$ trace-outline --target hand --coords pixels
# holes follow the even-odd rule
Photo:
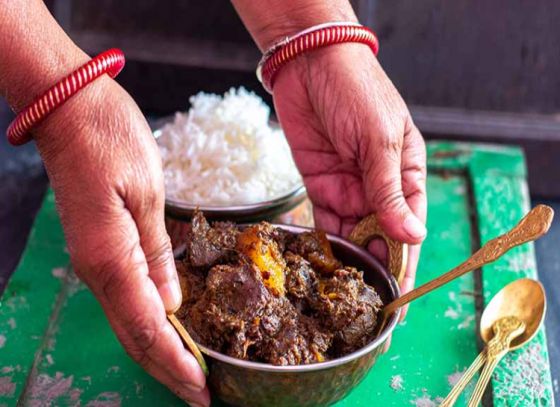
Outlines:
[[[37,144],[45,163],[56,198],[73,265],[77,274],[90,288],[101,304],[113,329],[129,355],[152,375],[182,398],[194,405],[209,405],[209,394],[205,384],[205,378],[195,359],[184,347],[179,337],[166,319],[166,310],[172,311],[179,307],[182,300],[169,239],[164,226],[164,197],[161,159],[150,130],[140,111],[129,95],[112,80],[103,77],[83,90],[66,104],[53,113],[35,133]]]
[[[324,48],[299,57],[282,68],[276,78],[274,89],[274,103],[281,123],[292,149],[295,161],[302,175],[313,205],[316,226],[329,232],[346,236],[360,219],[374,212],[382,228],[392,238],[410,244],[408,265],[402,288],[405,293],[413,288],[421,243],[425,236],[426,201],[425,184],[426,178],[425,147],[421,134],[414,125],[404,102],[367,46],[360,44],[341,44]],[[370,248],[376,255],[380,255],[379,246],[374,244]]]

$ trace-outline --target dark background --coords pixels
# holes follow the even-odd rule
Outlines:
[[[560,24],[560,2],[549,0],[534,2],[523,0],[498,1],[444,0],[355,0],[354,5],[362,23],[369,25],[377,32],[381,42],[380,61],[409,105],[417,125],[428,139],[446,138],[522,145],[527,154],[533,203],[546,202],[560,211],[560,87]],[[127,66],[118,79],[133,96],[148,116],[157,117],[188,108],[188,96],[200,90],[222,93],[232,86],[243,85],[271,101],[255,79],[254,69],[260,55],[230,4],[222,0],[189,1],[185,0],[139,0],[132,2],[109,0],[50,0],[46,3],[72,38],[91,55],[111,47],[121,47],[127,56]],[[17,264],[35,215],[47,186],[47,178],[33,144],[14,149],[0,136],[0,292]],[[560,353],[558,342],[560,335],[560,286],[560,224],[556,220],[549,235],[537,242],[537,257],[540,275],[547,289],[550,306],[546,320],[556,400],[559,401]],[[4,133],[12,115],[4,101],[0,99],[0,133]]]

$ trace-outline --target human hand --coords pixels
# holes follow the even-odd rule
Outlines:
[[[274,103],[281,123],[290,144],[295,161],[303,177],[310,198],[313,203],[316,226],[329,232],[346,236],[360,219],[374,212],[382,228],[391,238],[410,244],[407,271],[401,287],[404,293],[413,289],[421,242],[425,238],[426,200],[425,183],[426,179],[425,146],[421,134],[414,125],[404,102],[368,47],[361,44],[341,44],[323,48],[299,57],[282,68],[276,78],[274,86]],[[369,248],[379,257],[383,257],[385,251],[374,242]]]
[[[35,133],[37,145],[44,160],[55,195],[73,265],[77,274],[90,288],[100,302],[115,333],[129,355],[153,376],[172,390],[180,397],[195,406],[209,405],[210,399],[204,376],[194,357],[184,347],[179,337],[166,319],[166,311],[173,311],[178,308],[182,300],[169,239],[164,226],[164,196],[161,160],[151,132],[143,116],[130,96],[112,80],[103,76],[55,111]]]

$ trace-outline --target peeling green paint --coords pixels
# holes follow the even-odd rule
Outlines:
[[[52,195],[50,191],[38,216],[22,260],[0,302],[0,406],[29,405],[48,402],[58,406],[122,406],[183,405],[176,397],[151,378],[127,357],[111,331],[100,307],[89,291],[68,272],[68,258]],[[532,244],[514,250],[495,263],[484,268],[477,284],[474,273],[467,275],[412,304],[408,317],[395,331],[391,349],[379,360],[365,380],[340,406],[434,406],[450,389],[455,376],[466,368],[478,353],[477,341],[476,298],[482,298],[485,303],[504,285],[517,278],[536,277],[535,253]],[[423,248],[418,275],[418,284],[432,279],[465,259],[479,242],[484,242],[511,227],[529,208],[523,152],[516,148],[439,142],[428,144],[429,167],[428,188],[429,200],[428,237]],[[544,329],[528,346],[507,356],[493,376],[492,391],[495,406],[553,406],[553,401]],[[465,405],[464,395],[457,404]],[[472,392],[472,385],[467,388],[466,395]]]

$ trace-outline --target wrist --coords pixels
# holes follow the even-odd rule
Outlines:
[[[27,53],[15,56],[10,66],[6,68],[3,74],[3,84],[2,88],[8,102],[14,111],[18,112],[31,103],[34,99],[45,91],[51,86],[76,69],[85,63],[90,59],[85,53],[75,46],[67,47],[64,52],[52,50],[51,52],[40,52],[38,55],[32,56]]]
[[[106,103],[107,94],[112,94],[115,98],[120,88],[112,78],[102,76],[87,86],[54,111],[32,131],[37,147],[44,161],[48,163],[60,156],[68,149],[78,144],[84,145],[89,143],[84,138],[84,134],[95,135],[100,131],[94,127],[106,124],[101,113]],[[91,139],[92,144],[96,144]]]
[[[238,10],[244,22],[260,49],[263,53],[274,44],[285,37],[293,35],[312,26],[334,21],[357,22],[357,18],[349,2],[345,0],[311,2],[307,0],[299,0],[275,2],[256,2],[250,0],[252,9],[248,10],[244,0],[233,0],[234,4]]]
[[[356,43],[343,43],[331,45],[300,55],[281,69],[276,76],[274,87],[275,91],[280,88],[291,89],[296,81],[306,88],[315,90],[329,88],[332,79],[341,75],[362,78],[364,73],[375,74],[380,68],[379,62],[374,54],[367,45]]]

